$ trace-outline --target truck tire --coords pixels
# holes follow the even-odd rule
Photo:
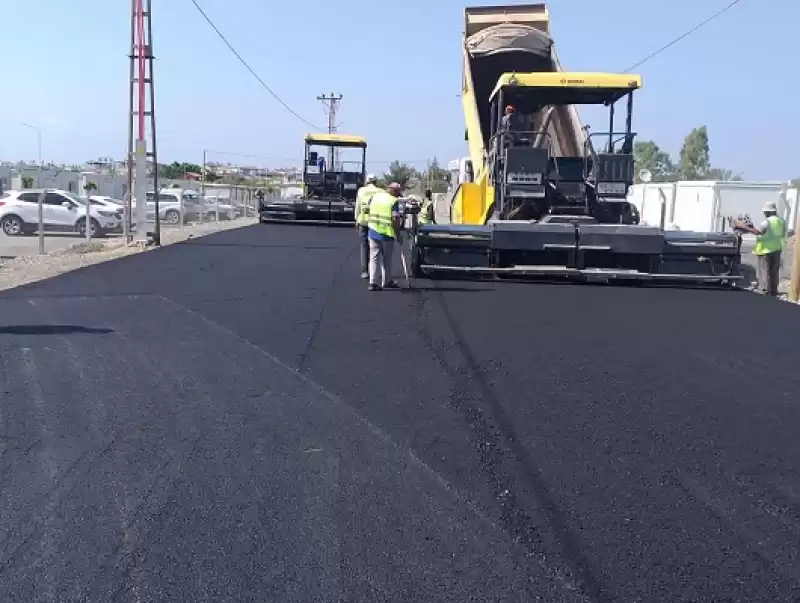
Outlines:
[[[423,272],[421,267],[422,261],[422,253],[419,247],[415,244],[413,244],[411,250],[411,264],[410,268],[412,277],[416,279],[427,277]]]
[[[180,212],[174,209],[170,209],[165,212],[164,218],[165,222],[172,225],[176,225],[180,223]]]

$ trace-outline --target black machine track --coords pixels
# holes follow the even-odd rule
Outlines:
[[[370,293],[359,278],[354,230],[274,224],[231,231],[92,267],[0,295],[0,601],[555,601],[774,602],[800,599],[800,381],[796,357],[800,318],[796,308],[751,294],[727,291],[419,280],[412,290]]]

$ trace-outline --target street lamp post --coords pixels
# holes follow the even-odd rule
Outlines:
[[[42,132],[40,128],[23,122],[22,125],[35,131],[37,135],[38,158],[37,167],[37,188],[41,188],[38,200],[38,209],[37,213],[38,225],[39,253],[42,256],[45,252],[44,237],[43,208],[46,192],[42,185]]]
[[[26,123],[22,123],[22,125],[36,132],[37,136],[38,160],[38,170],[37,179],[40,179],[41,175],[42,157],[42,133],[41,129],[35,126]],[[37,180],[37,188],[41,188],[41,184],[40,180]]]

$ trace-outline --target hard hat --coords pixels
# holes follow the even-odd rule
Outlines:
[[[777,207],[777,203],[773,201],[769,201],[765,203],[765,204],[762,211],[765,212],[772,212],[777,213],[778,209]]]
[[[366,177],[366,182],[371,183],[373,183],[377,181],[377,178],[375,174],[371,173],[368,173]]]

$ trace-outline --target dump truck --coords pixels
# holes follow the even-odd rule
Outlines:
[[[329,133],[325,134],[307,134],[304,139],[303,196],[291,199],[272,200],[261,203],[259,213],[261,222],[292,221],[321,224],[351,224],[355,223],[354,208],[358,189],[364,185],[366,176],[366,159],[367,141],[362,137],[343,134]],[[356,150],[358,159],[354,160],[339,160],[340,150]]]
[[[640,75],[563,71],[550,32],[550,17],[545,3],[533,4],[466,8],[464,21],[462,99],[469,156],[457,163],[451,197],[450,224],[420,226],[412,238],[412,268],[415,276],[460,275],[521,278],[552,277],[585,280],[687,281],[728,286],[740,280],[741,238],[734,233],[676,232],[641,224],[637,210],[628,200],[628,192],[634,181],[633,132],[634,97],[643,84]],[[589,105],[606,107],[608,122],[598,133],[581,123],[578,107]]]

